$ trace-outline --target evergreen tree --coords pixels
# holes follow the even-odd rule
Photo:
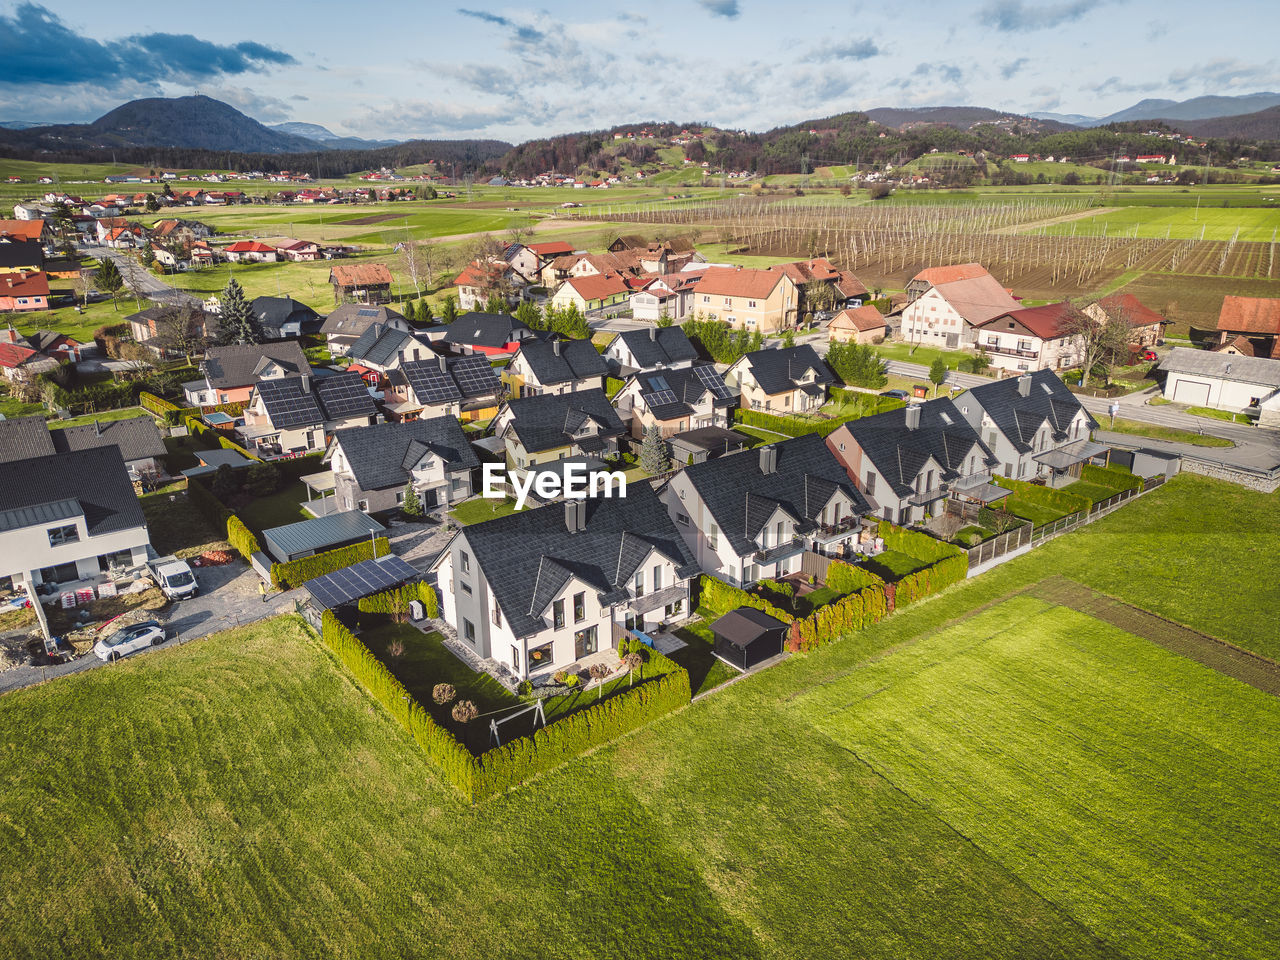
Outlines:
[[[124,280],[114,260],[108,257],[102,260],[97,270],[94,280],[94,284],[98,289],[111,295],[113,303],[113,309],[118,310],[118,295],[124,285]]]
[[[408,300],[402,304],[401,313],[411,325],[417,323],[417,314],[414,301]]]
[[[663,439],[656,424],[650,424],[646,430],[641,446],[640,455],[640,462],[643,469],[650,475],[655,475],[667,472],[671,469],[671,462],[666,443]]]
[[[458,318],[459,314],[456,297],[450,296],[445,299],[440,320],[445,324],[451,324]]]
[[[247,344],[256,344],[262,342],[263,338],[262,330],[258,321],[244,295],[244,291],[238,281],[233,278],[228,281],[219,299],[221,309],[219,322],[220,330],[218,341],[220,345]]]
[[[509,312],[509,304],[505,298],[499,292],[495,291],[490,293],[485,305],[485,312],[493,314],[505,314]]]
[[[420,498],[413,486],[412,481],[406,484],[403,496],[403,501],[401,505],[401,511],[404,515],[412,517],[419,517],[423,515],[423,506]]]
[[[947,368],[945,363],[941,357],[937,357],[930,366],[929,377],[934,386],[934,395],[936,398],[938,387],[945,382],[947,375]]]
[[[540,329],[542,317],[541,313],[536,305],[529,301],[522,301],[518,306],[514,315],[515,319],[524,324],[532,330]]]
[[[656,321],[656,326],[659,328],[665,328],[673,326],[673,320],[664,310]]]
[[[434,319],[434,313],[429,300],[423,299],[418,302],[417,311],[418,322],[423,325],[430,324]]]

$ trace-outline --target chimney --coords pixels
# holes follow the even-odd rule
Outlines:
[[[652,342],[656,342],[657,336],[657,329],[656,325],[649,328],[649,338]]]
[[[576,510],[577,524],[577,530],[585,530],[587,523],[587,502],[585,498],[573,501]]]
[[[1018,378],[1017,385],[1018,394],[1023,397],[1028,397],[1030,393],[1031,381],[1032,379],[1030,374],[1023,374]]]
[[[575,533],[579,529],[578,520],[578,505],[579,501],[565,499],[564,504],[564,511],[566,528],[569,533]]]
[[[441,372],[447,372],[447,360],[445,356],[440,356],[438,359],[439,368]]]
[[[905,425],[907,430],[914,430],[919,429],[921,413],[921,405],[917,404],[909,404],[905,410]]]
[[[561,341],[558,339],[552,341],[554,355],[558,357],[561,355]]]
[[[301,389],[304,394],[308,394],[311,393],[311,379],[309,375],[304,375],[300,378],[301,382]]]
[[[762,474],[770,475],[776,472],[776,448],[772,445],[766,445],[759,448],[759,464]]]

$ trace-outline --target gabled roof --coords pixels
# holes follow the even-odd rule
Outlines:
[[[256,394],[260,397],[273,428],[277,429],[318,424],[355,417],[367,417],[377,414],[377,407],[365,383],[357,373],[344,372],[321,378],[295,376],[260,381],[255,387]]]
[[[302,333],[313,333],[320,325],[321,319],[314,309],[290,297],[259,296],[250,303],[250,308],[258,319],[260,325],[266,330],[278,332],[288,323],[298,323]]]
[[[760,350],[745,354],[742,360],[749,368],[758,385],[766,393],[772,395],[799,388],[800,379],[810,370],[815,371],[815,382],[819,384],[832,384],[836,379],[811,345],[803,344],[788,348]]]
[[[0,420],[0,462],[7,462],[52,454],[56,452],[46,421],[42,416],[27,416]]]
[[[837,488],[851,499],[853,514],[859,515],[870,510],[867,502],[851,483],[843,466],[827,448],[821,436],[809,435],[779,442],[770,446],[776,453],[776,467],[772,473],[762,473],[759,451],[766,448],[721,457],[685,467],[684,474],[700,495],[718,526],[739,557],[758,549],[753,538],[778,508],[797,520],[802,529],[817,523],[821,509]]]
[[[392,327],[375,324],[368,327],[350,347],[348,353],[352,360],[384,367],[400,352],[418,341],[408,333]]]
[[[681,327],[673,325],[665,328],[654,327],[647,330],[628,330],[618,334],[635,360],[638,368],[644,369],[697,359],[697,353],[687,335]]]
[[[50,292],[47,276],[43,271],[30,274],[0,274],[0,296],[9,297],[48,297]]]
[[[990,276],[989,272],[980,263],[968,263],[956,265],[933,267],[922,270],[913,277],[912,281],[921,281],[934,285],[946,284],[964,280],[969,280]]]
[[[574,248],[572,244],[562,241],[554,241],[550,242],[532,243],[525,246],[541,258],[552,257],[573,253]]]
[[[340,447],[360,488],[367,491],[403,486],[410,480],[412,468],[428,450],[446,461],[446,471],[472,469],[480,464],[457,419],[450,415],[401,423],[387,423],[338,430],[334,435],[333,444]]]
[[[1005,312],[980,322],[974,322],[973,325],[984,330],[1001,330],[1016,323],[1041,340],[1061,339],[1071,336],[1071,320],[1075,312],[1071,302],[1063,302]]]
[[[0,342],[0,367],[11,368],[17,367],[24,363],[43,359],[41,354],[31,348],[6,342]]]
[[[319,331],[327,336],[359,337],[370,326],[376,323],[387,325],[396,321],[407,326],[407,322],[401,314],[384,305],[342,304],[335,308],[326,318]]]
[[[633,375],[623,389],[627,390],[634,381],[650,413],[658,420],[667,421],[690,415],[694,412],[694,406],[709,394],[714,407],[725,409],[736,407],[739,398],[728,386],[712,364],[703,365],[682,368],[642,371]]]
[[[398,372],[412,390],[418,402],[428,406],[473,398],[495,396],[502,387],[498,374],[484,356],[473,355],[457,357],[434,356],[428,359],[411,361],[402,364]]]
[[[1225,296],[1216,329],[1254,335],[1272,336],[1280,335],[1280,299],[1236,296]]]
[[[622,435],[626,430],[624,425],[602,389],[592,388],[558,395],[546,394],[510,400],[506,406],[511,415],[511,426],[524,449],[530,453],[576,444],[574,433],[590,420],[597,425],[597,436],[606,437]]]
[[[735,267],[713,267],[702,271],[695,287],[697,293],[714,295],[760,299],[767,299],[778,284],[786,274],[780,271]]]
[[[458,317],[448,328],[442,338],[443,342],[460,345],[496,348],[511,342],[532,337],[534,333],[525,324],[506,314],[471,312]]]
[[[1100,304],[1108,314],[1116,313],[1120,316],[1128,320],[1132,327],[1141,327],[1156,324],[1162,324],[1166,322],[1164,317],[1144,304],[1134,294],[1115,294],[1101,299]]]
[[[606,376],[609,366],[590,340],[555,340],[527,339],[520,344],[516,356],[522,357],[540,384],[547,385],[564,383]]]
[[[39,242],[23,240],[0,242],[0,267],[11,268],[17,267],[42,266],[44,262],[43,250]]]
[[[967,461],[976,456],[974,472],[997,463],[995,457],[950,398],[939,398],[907,408],[902,408],[847,422],[831,434],[831,441],[838,445],[845,434],[857,444],[898,496],[909,496],[914,492],[916,478],[932,461],[939,470],[938,483],[969,473]],[[907,409],[918,410],[919,424],[914,430],[906,427]]]
[[[976,325],[1000,314],[1019,309],[1019,304],[1004,287],[984,270],[980,276],[943,283],[935,283],[934,287],[940,296],[969,324]]]
[[[1002,433],[1020,453],[1031,452],[1034,438],[1041,427],[1047,423],[1056,442],[1068,437],[1067,429],[1078,412],[1084,409],[1078,397],[1070,391],[1056,374],[1049,370],[1037,370],[1021,376],[1031,378],[1026,398],[1019,393],[1019,382],[1023,377],[1012,377],[978,385],[957,399],[962,408],[971,399],[978,403]],[[1099,426],[1091,415],[1084,411],[1087,424],[1092,428]]]
[[[628,292],[630,288],[623,277],[614,273],[567,278],[564,282],[586,301],[602,300],[609,297]]]
[[[842,310],[830,321],[829,328],[851,328],[861,332],[866,332],[886,328],[886,322],[882,314],[873,305],[867,304],[860,307]]]
[[[675,564],[677,580],[697,575],[695,561],[658,497],[647,482],[629,484],[626,498],[601,498],[585,500],[586,522],[583,529],[569,534],[565,520],[565,504],[557,503],[468,526],[462,532],[499,608],[518,638],[545,630],[544,612],[556,594],[574,577],[589,586],[603,602],[622,602],[637,568],[655,551]]]
[[[211,388],[232,388],[253,385],[258,379],[258,374],[263,368],[264,360],[276,363],[288,374],[311,374],[311,369],[299,342],[291,340],[277,343],[235,345],[210,347],[203,365]]]
[[[368,286],[390,285],[393,281],[387,265],[380,263],[363,264],[332,265],[330,275],[330,282],[342,286],[353,286],[357,287]]]
[[[45,229],[45,222],[41,219],[26,220],[12,219],[0,219],[0,236],[7,236],[19,240],[40,241]]]
[[[20,516],[27,511],[38,511],[42,505],[74,503],[85,518],[89,535],[94,536],[145,526],[145,520],[119,449],[113,445],[0,463],[0,515],[6,515],[8,528],[27,525]],[[76,515],[60,510],[64,517]],[[44,522],[38,518],[29,522]]]
[[[244,240],[246,241],[238,241],[225,248],[225,252],[232,253],[257,253],[266,254],[275,252],[276,248],[268,244],[257,241]]]
[[[112,445],[118,448],[126,462],[148,458],[165,456],[168,452],[161,435],[150,415],[123,419],[104,421],[50,430],[52,441],[58,452],[74,451]]]
[[[1280,388],[1280,360],[1249,356],[1241,356],[1181,347],[1174,347],[1169,356],[1160,362],[1160,368],[1169,373],[1181,373],[1218,378],[1273,388]]]

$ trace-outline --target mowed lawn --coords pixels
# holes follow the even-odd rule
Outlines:
[[[1273,581],[1261,576],[1219,580],[1224,555],[1245,571],[1275,568],[1279,497],[1183,475],[1110,516],[811,655],[790,658],[496,800],[464,806],[412,743],[291,618],[242,629],[0,697],[0,835],[0,957],[275,956],[970,958],[1206,956],[1205,938],[1217,936],[1222,957],[1274,956],[1266,923],[1280,912],[1275,860],[1276,703],[1254,690],[1065,609],[1043,616],[1038,602],[1008,597],[1050,573],[1065,575],[1246,647],[1272,645]],[[1048,814],[1051,797],[1084,825],[1075,836]],[[989,823],[976,811],[988,787],[1004,806]],[[1156,805],[1128,818],[1119,797]],[[932,740],[895,746],[911,729]]]
[[[1031,887],[1130,955],[1143,957],[1274,956],[1273,912],[1280,886],[1280,817],[1273,808],[1280,772],[1274,746],[1280,731],[1280,701],[1079,612],[1020,596],[797,700],[794,715],[829,736],[1021,877]]]

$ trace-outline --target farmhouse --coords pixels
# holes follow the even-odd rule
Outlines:
[[[614,648],[629,631],[645,631],[660,623],[680,623],[689,616],[689,582],[699,570],[650,485],[642,483],[631,486],[626,497],[570,500],[468,526],[458,532],[431,566],[441,590],[441,613],[463,643],[482,659],[496,661],[521,680],[544,682],[555,672]]]
[[[503,379],[509,386],[513,397],[536,396],[543,393],[564,393],[593,388],[603,388],[608,369],[607,363],[590,340],[565,340],[557,338],[546,340],[531,338],[521,342],[510,362],[503,372]]]
[[[979,264],[971,263],[954,266],[929,268],[915,275],[907,286],[908,303],[901,314],[901,331],[904,340],[952,349],[971,345],[974,341],[974,327],[1000,314],[1018,309],[1018,301]]]
[[[381,263],[334,265],[330,271],[329,281],[334,288],[334,304],[349,303],[379,304],[387,302],[391,299],[392,276],[387,266]]]
[[[1041,477],[1060,481],[1057,486],[1078,478],[1082,464],[1106,449],[1088,439],[1098,423],[1053,371],[1042,369],[1019,376],[978,385],[955,399],[955,405],[997,458],[996,470],[1006,477],[1025,480]]]
[[[1217,325],[1220,348],[1241,338],[1250,344],[1254,357],[1280,359],[1280,299],[1275,299],[1235,296],[1225,296]]]
[[[873,305],[868,304],[858,307],[847,308],[839,312],[828,324],[828,336],[830,343],[849,342],[865,344],[881,341],[889,334],[887,324],[882,314]]]
[[[566,309],[572,305],[585,314],[628,301],[631,293],[631,287],[620,274],[611,274],[572,276],[559,285],[551,299],[552,305],[558,309]]]
[[[1176,347],[1159,365],[1166,375],[1163,392],[1171,401],[1233,412],[1252,412],[1258,415],[1259,423],[1265,425],[1280,425],[1280,360]]]
[[[826,402],[828,386],[836,380],[827,365],[809,344],[788,348],[759,350],[746,354],[730,366],[723,377],[727,385],[740,394],[741,408],[785,415],[815,411]]]
[[[466,499],[472,495],[472,470],[479,466],[479,460],[469,444],[459,422],[451,415],[400,423],[388,423],[337,430],[328,446],[324,459],[330,467],[334,492],[333,499],[339,509],[358,509],[368,514],[394,510],[403,505],[406,486],[411,484],[426,511]]]
[[[702,570],[735,585],[748,585],[761,578],[779,577],[800,571],[801,555],[808,550],[827,555],[840,554],[857,535],[868,505],[819,436],[808,435],[691,465],[674,475],[661,494],[666,507]]]
[[[1044,369],[1059,370],[1081,363],[1084,358],[1083,343],[1073,330],[1074,309],[1070,303],[1065,302],[1015,310],[1001,314],[973,325],[975,341],[987,354],[992,367],[1019,372]]]
[[[968,491],[974,492],[988,484],[997,459],[949,398],[940,398],[844,423],[825,439],[828,449],[842,462],[850,479],[868,501],[871,512],[903,527],[934,513],[949,494]]]
[[[233,243],[226,247],[223,252],[227,260],[234,263],[243,262],[265,263],[269,262],[273,263],[278,261],[278,254],[276,248],[265,243],[245,240]]]
[[[1100,324],[1108,319],[1126,322],[1131,326],[1131,343],[1134,348],[1154,347],[1163,341],[1163,330],[1168,321],[1161,315],[1145,305],[1134,294],[1114,294],[1084,308],[1084,312]]]

